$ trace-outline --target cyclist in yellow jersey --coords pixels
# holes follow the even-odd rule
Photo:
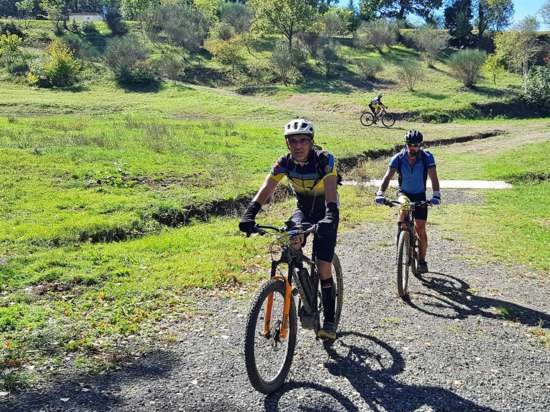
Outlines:
[[[255,217],[263,205],[268,202],[277,185],[284,177],[288,178],[295,193],[298,207],[287,223],[291,226],[306,222],[319,225],[313,239],[313,251],[317,261],[322,289],[322,297],[325,323],[319,333],[319,337],[332,340],[336,339],[335,312],[335,290],[332,274],[332,265],[339,221],[339,211],[337,191],[337,174],[335,160],[333,155],[314,146],[314,130],[312,122],[304,119],[294,119],[285,126],[284,134],[289,153],[279,158],[241,219],[239,226],[240,230],[246,233],[252,233],[256,224]]]
[[[386,107],[382,102],[382,94],[378,94],[376,98],[372,100],[369,104],[369,107],[374,115],[375,119],[375,124],[376,122],[380,113],[382,109],[386,109]]]

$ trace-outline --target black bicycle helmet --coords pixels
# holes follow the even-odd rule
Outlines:
[[[422,143],[423,139],[423,137],[422,133],[414,129],[411,129],[406,133],[405,138],[405,143],[408,144],[418,144]]]

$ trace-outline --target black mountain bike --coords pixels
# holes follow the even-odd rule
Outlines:
[[[405,205],[398,201],[394,200],[386,200],[385,204],[391,207],[398,206],[402,210],[406,210],[407,214],[405,216],[404,225],[399,225],[397,237],[397,252],[396,256],[397,284],[398,295],[402,298],[408,297],[408,286],[409,272],[416,276],[417,272],[417,266],[419,254],[418,237],[415,230],[414,221],[414,212],[416,208],[429,206],[432,204],[428,201],[409,202]],[[409,208],[405,209],[406,205]]]
[[[249,380],[255,389],[266,394],[273,392],[282,386],[288,374],[293,359],[296,342],[297,328],[297,318],[299,318],[303,328],[314,330],[316,338],[322,323],[323,309],[320,282],[314,256],[310,259],[302,253],[302,237],[315,232],[317,225],[293,229],[256,225],[256,232],[262,235],[270,234],[274,239],[270,247],[271,261],[271,275],[269,280],[261,286],[252,304],[247,318],[244,345],[245,362]],[[335,254],[332,262],[336,296],[335,307],[335,322],[337,327],[340,320],[343,302],[343,283],[342,270],[338,258]],[[286,273],[281,271],[279,266],[283,264],[287,266]]]
[[[395,116],[382,107],[377,116],[376,116],[370,111],[366,110],[361,113],[360,117],[360,121],[363,126],[369,126],[375,123],[379,119],[386,128],[392,127],[395,123]]]

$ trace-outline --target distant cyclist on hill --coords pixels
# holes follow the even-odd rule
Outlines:
[[[387,188],[392,177],[397,171],[399,178],[399,196],[403,195],[413,202],[426,201],[426,182],[429,175],[433,190],[431,205],[439,205],[441,201],[441,196],[435,160],[431,153],[422,149],[423,134],[416,130],[409,130],[405,136],[405,149],[393,156],[375,199],[377,204],[384,204],[385,200],[384,193]],[[418,272],[423,273],[428,272],[428,266],[425,259],[427,250],[428,240],[426,230],[426,224],[428,212],[427,207],[425,206],[414,210],[415,224],[415,230],[419,239],[419,253]],[[398,217],[399,226],[404,221],[405,213],[401,213]]]
[[[376,122],[380,113],[382,109],[386,109],[386,107],[382,102],[382,94],[378,94],[376,98],[371,101],[368,105],[372,112],[375,118],[375,124]]]

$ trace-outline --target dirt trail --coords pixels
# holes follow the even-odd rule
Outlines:
[[[120,371],[99,376],[67,379],[48,392],[22,394],[8,409],[23,411],[100,411],[104,410],[257,411],[335,410],[368,411],[550,411],[550,352],[531,331],[540,324],[548,331],[550,323],[549,281],[520,267],[511,268],[497,263],[486,264],[464,259],[472,254],[467,245],[452,239],[453,235],[430,228],[431,243],[429,261],[432,272],[411,281],[411,301],[406,303],[397,298],[394,277],[393,223],[380,225],[369,224],[341,236],[337,250],[343,263],[345,278],[345,302],[339,338],[328,354],[309,331],[299,331],[296,355],[287,384],[276,394],[266,397],[254,391],[247,380],[242,351],[244,321],[249,307],[250,295],[229,299],[212,298],[201,301],[198,315],[178,325],[178,343],[162,347]],[[459,202],[468,194],[455,191],[448,201]]]

